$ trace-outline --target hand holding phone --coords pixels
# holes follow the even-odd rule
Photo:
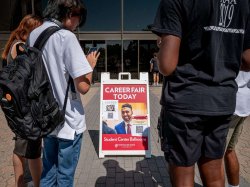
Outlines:
[[[87,55],[88,55],[93,52],[98,51],[98,48],[96,47],[91,47],[87,53]]]
[[[98,48],[96,47],[91,47],[88,52],[87,55],[87,59],[89,62],[93,70],[96,65],[98,59],[100,55],[100,52],[98,52]]]

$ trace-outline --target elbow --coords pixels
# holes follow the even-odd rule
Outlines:
[[[240,67],[242,71],[250,71],[250,49],[248,49],[244,51],[242,55],[242,62],[241,67]]]
[[[78,92],[79,92],[83,95],[87,93],[89,91],[90,87],[90,85],[88,84],[84,84],[86,85],[81,85],[81,86],[77,88]]]
[[[250,70],[250,64],[248,63],[244,63],[244,61],[241,65],[240,70],[243,71],[249,72]]]
[[[159,72],[164,76],[168,76],[172,74],[175,70],[175,67],[163,67],[159,66]]]
[[[164,76],[168,76],[172,74],[174,72],[172,71],[164,71],[160,70],[159,72]]]
[[[83,96],[84,95],[89,91],[89,87],[88,89],[86,89],[80,92]]]
[[[78,89],[78,91],[83,95],[87,93],[88,93],[89,89],[90,89],[90,85],[87,86],[79,91]]]
[[[177,66],[178,62],[178,56],[176,55],[175,57],[165,56],[167,57],[162,56],[164,57],[159,58],[159,65],[158,63],[159,70],[162,75],[167,76],[172,75],[175,70]]]
[[[77,78],[74,79],[74,81],[76,88],[78,92],[84,95],[85,94],[88,92],[91,86],[91,84],[90,79],[89,79],[84,75],[82,76],[81,76]]]

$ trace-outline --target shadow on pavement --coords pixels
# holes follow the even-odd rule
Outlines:
[[[88,132],[90,136],[91,140],[93,144],[97,155],[99,155],[99,130],[88,130]]]
[[[136,162],[136,169],[127,171],[121,167],[118,161],[113,159],[104,160],[103,165],[106,170],[106,176],[101,176],[96,180],[95,187],[108,187],[115,186],[121,183],[121,186],[130,187],[144,186],[147,187],[171,187],[170,178],[168,172],[168,166],[163,156],[156,156],[152,155],[151,159],[144,159]],[[99,130],[88,130],[89,134],[95,149],[97,155],[99,155]],[[195,187],[203,187],[200,185],[195,183]],[[118,156],[121,157],[129,157],[127,156]]]
[[[118,161],[111,159],[104,161],[103,164],[106,170],[107,174],[106,176],[102,176],[97,179],[95,185],[95,187],[107,187],[116,186],[120,184],[120,186],[129,187],[145,186],[146,187],[171,187],[170,178],[168,174],[167,169],[166,167],[159,167],[159,170],[154,170],[156,169],[151,168],[150,163],[153,159],[158,160],[160,160],[165,159],[161,156],[157,156],[159,157],[152,156],[152,158],[150,159],[145,159],[137,162],[136,165],[136,169],[127,171],[121,167],[120,166],[118,162]],[[197,184],[193,185],[196,187],[202,187],[201,185]]]

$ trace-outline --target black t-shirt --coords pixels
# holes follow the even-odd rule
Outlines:
[[[152,58],[150,61],[151,64],[153,64],[153,69],[152,67],[153,72],[158,72],[159,71],[158,67],[158,63],[156,58]]]
[[[169,110],[184,113],[206,115],[211,115],[211,116],[232,114],[235,109],[237,87],[235,80],[239,70],[241,61],[241,55],[243,48],[243,41],[249,13],[249,0],[162,0],[158,9],[152,31],[158,35],[167,34],[174,35],[181,38],[181,42],[179,60],[176,70],[172,75],[164,78],[163,92],[161,100],[161,105],[166,105]]]

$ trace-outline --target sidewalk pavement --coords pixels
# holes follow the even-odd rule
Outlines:
[[[151,142],[152,158],[148,159],[142,156],[107,156],[102,159],[98,158],[99,133],[100,97],[100,87],[95,85],[94,85],[87,94],[82,97],[85,109],[87,125],[87,129],[84,134],[82,148],[80,158],[75,176],[75,187],[128,187],[157,187],[171,187],[169,176],[167,170],[168,166],[160,149],[160,145],[158,142],[157,125],[157,121],[160,110],[160,106],[159,102],[161,91],[161,87],[153,86],[149,88],[151,123]],[[12,159],[13,143],[12,138],[13,136],[7,125],[1,110],[0,111],[0,155],[0,187],[10,187],[14,186],[14,175],[12,163]],[[248,118],[245,125],[237,147],[237,150],[241,166],[240,176],[241,174],[241,187],[250,187],[250,118]],[[202,186],[198,171],[196,166],[195,185],[197,187]]]

